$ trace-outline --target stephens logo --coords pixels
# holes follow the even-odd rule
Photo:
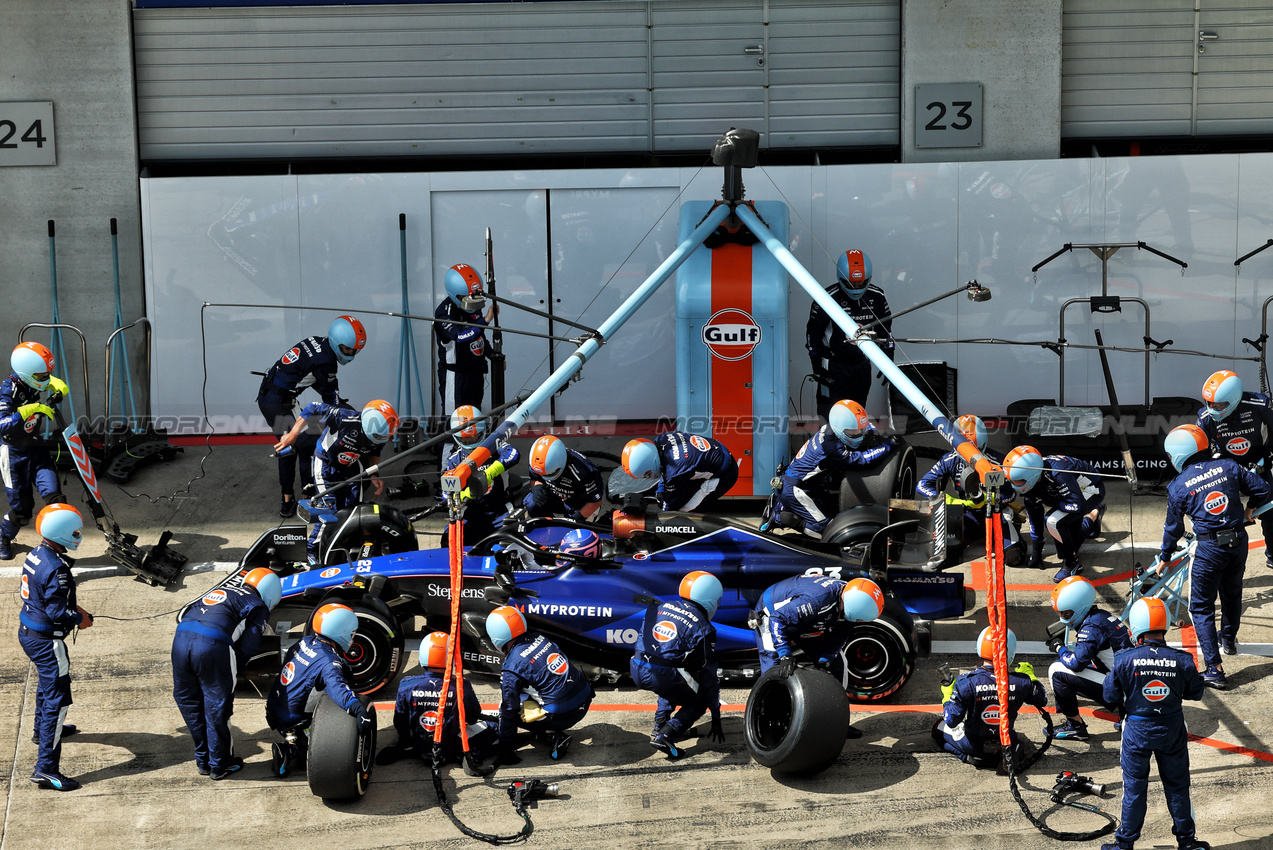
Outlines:
[[[659,622],[652,628],[652,632],[656,640],[663,644],[676,638],[677,634],[677,628],[673,622],[665,620]]]
[[[300,351],[298,348],[292,348],[282,356],[282,362],[289,365],[294,363],[299,359]]]
[[[1222,492],[1217,491],[1207,494],[1204,498],[1204,508],[1209,514],[1216,515],[1222,514],[1227,509],[1228,501],[1227,496]]]
[[[226,599],[226,593],[222,590],[214,590],[205,596],[202,601],[206,605],[212,606],[223,603]]]
[[[285,685],[289,684],[293,681],[295,674],[295,667],[294,662],[290,662],[283,667],[280,676],[281,682]]]
[[[741,310],[733,308],[726,308],[713,314],[703,328],[701,335],[702,342],[708,347],[714,357],[727,361],[736,361],[746,359],[761,341],[762,336],[761,329],[749,314]]]
[[[1167,697],[1170,691],[1169,687],[1162,681],[1155,679],[1143,686],[1142,691],[1143,696],[1149,701],[1153,702],[1157,702]]]
[[[563,656],[557,653],[551,653],[546,662],[548,670],[553,673],[559,675],[564,674],[568,668],[568,662]]]
[[[981,717],[982,721],[988,725],[997,726],[1000,721],[1000,708],[998,704],[992,704],[983,711]]]
[[[710,444],[703,437],[696,435],[692,435],[689,439],[690,444],[700,451],[705,452],[710,450]]]
[[[1226,450],[1231,454],[1239,457],[1244,455],[1251,449],[1251,443],[1249,439],[1241,437],[1230,439],[1226,445]]]
[[[356,463],[359,458],[359,454],[352,452],[342,452],[338,454],[337,458],[339,462],[346,465]]]

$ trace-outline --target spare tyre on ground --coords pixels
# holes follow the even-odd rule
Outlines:
[[[745,733],[748,749],[754,761],[779,773],[811,776],[826,769],[839,757],[848,732],[850,716],[849,700],[840,682],[825,671],[799,667],[786,679],[779,677],[777,668],[771,668],[756,681],[749,696],[745,713]]]
[[[309,734],[307,776],[311,793],[329,802],[347,802],[359,800],[366,792],[374,762],[376,743],[376,728],[374,723],[364,732],[360,732],[357,720],[324,695],[314,713]],[[370,704],[366,710],[375,719],[375,709]]]

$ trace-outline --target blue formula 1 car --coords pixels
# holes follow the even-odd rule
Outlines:
[[[777,537],[726,519],[691,513],[616,510],[610,527],[550,518],[522,521],[475,543],[463,556],[462,655],[467,670],[498,675],[504,657],[485,637],[486,614],[499,605],[512,604],[524,612],[531,628],[547,633],[592,677],[616,682],[625,671],[648,606],[676,596],[684,574],[704,569],[721,578],[725,593],[715,619],[722,679],[751,682],[760,669],[749,614],[764,589],[791,575],[870,576],[886,591],[886,609],[876,622],[855,626],[845,652],[844,690],[856,700],[878,700],[898,690],[912,673],[916,658],[927,653],[929,619],[964,615],[966,605],[962,575],[914,572],[885,566],[881,542],[889,512],[879,506],[864,506],[837,517],[837,528],[820,542],[796,535]],[[416,533],[404,513],[385,505],[361,504],[326,527],[334,530],[323,546],[325,565],[292,572],[304,552],[304,526],[279,526],[264,533],[243,558],[240,571],[225,580],[232,583],[253,567],[271,567],[282,574],[283,599],[271,618],[279,645],[266,643],[245,677],[276,675],[282,643],[297,638],[317,605],[338,600],[353,607],[361,621],[349,658],[358,691],[369,695],[389,686],[406,664],[406,634],[448,629],[450,617],[449,553],[446,549],[416,550]],[[572,528],[589,527],[603,537],[601,558],[585,558],[558,554],[555,544]]]

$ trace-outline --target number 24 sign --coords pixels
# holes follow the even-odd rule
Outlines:
[[[49,101],[25,101],[21,102],[0,102],[0,166],[27,166],[56,165],[56,154],[54,140],[53,103]]]

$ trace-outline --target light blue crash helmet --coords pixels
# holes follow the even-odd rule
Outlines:
[[[872,265],[869,257],[859,250],[855,249],[850,249],[841,254],[837,260],[836,268],[839,285],[842,291],[853,300],[859,300],[865,293],[869,285],[872,275]]]
[[[1233,371],[1221,370],[1212,374],[1204,384],[1202,395],[1212,419],[1220,421],[1228,417],[1236,408],[1242,398],[1243,390],[1241,379]]]
[[[637,479],[644,479],[657,478],[661,473],[661,467],[659,451],[655,443],[647,439],[634,439],[626,444],[622,452],[621,464],[626,473],[630,476]]]
[[[718,609],[723,591],[722,585],[719,579],[711,573],[704,571],[696,571],[686,575],[682,580],[679,591],[682,598],[696,603],[703,607],[707,613],[709,620],[713,617]]]
[[[990,627],[986,627],[980,632],[977,642],[979,656],[985,660],[994,660],[994,646]],[[1007,652],[1007,663],[1012,664],[1017,648],[1017,638],[1012,630],[1008,629],[1006,634]]]
[[[1025,493],[1034,487],[1038,482],[1042,474],[1044,461],[1040,452],[1032,446],[1023,445],[1015,448],[1006,456],[1002,465],[1005,474],[1014,490],[1018,493]]]
[[[1204,431],[1193,423],[1174,428],[1166,437],[1164,443],[1164,448],[1176,470],[1180,472],[1187,461],[1195,455],[1206,451],[1209,447],[1209,440]]]
[[[359,351],[365,346],[367,339],[365,328],[359,320],[351,316],[341,315],[332,321],[328,330],[328,341],[340,365],[346,365],[351,362]]]
[[[453,266],[447,270],[444,280],[444,285],[448,298],[457,306],[463,309],[473,311],[471,299],[481,296],[482,288],[482,279],[472,266],[464,263],[460,263]]]
[[[312,624],[315,633],[336,643],[344,653],[349,653],[358,624],[358,618],[354,611],[346,605],[335,603],[328,603],[320,607],[313,615]]]
[[[828,424],[839,440],[852,448],[858,447],[862,442],[869,425],[869,419],[863,407],[854,400],[844,399],[837,402],[832,408],[828,415]]]

